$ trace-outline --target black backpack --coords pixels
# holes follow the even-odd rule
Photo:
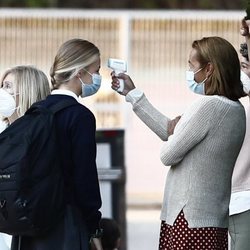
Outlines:
[[[0,231],[12,235],[31,236],[40,235],[50,229],[63,215],[65,206],[64,195],[64,183],[60,161],[60,157],[59,146],[56,139],[57,134],[57,130],[55,129],[54,114],[59,111],[72,105],[76,104],[75,100],[67,100],[57,103],[49,108],[42,107],[40,102],[33,104],[29,110],[22,117],[18,119],[0,134]]]

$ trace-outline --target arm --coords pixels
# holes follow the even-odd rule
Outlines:
[[[161,151],[161,160],[164,165],[169,166],[174,165],[180,162],[185,156],[191,150],[199,143],[205,138],[209,130],[210,122],[209,118],[212,113],[211,106],[203,102],[203,98],[193,104],[182,117],[181,121],[177,125],[173,135],[169,137],[169,141],[165,142]]]
[[[88,229],[90,234],[94,234],[99,227],[99,221],[101,217],[101,214],[99,210],[101,206],[101,201],[98,178],[96,166],[96,150],[95,131],[96,133],[95,119],[92,113],[88,112],[82,112],[78,115],[77,120],[71,130],[72,146],[72,151],[74,166],[74,183],[73,183],[75,198],[78,205],[80,207],[85,220],[86,220]]]
[[[167,140],[168,136],[168,132],[167,134],[168,128],[168,123],[170,119],[166,117],[155,108],[154,107],[148,100],[142,92],[141,91],[142,96],[138,99],[133,96],[134,91],[129,92],[127,96],[126,95],[126,100],[132,104],[133,108],[133,110],[140,119],[157,135],[163,140]]]
[[[179,121],[180,117],[178,117],[172,120],[165,116],[160,112],[152,105],[141,91],[135,88],[135,86],[133,82],[129,76],[125,74],[121,74],[118,76],[124,80],[124,89],[121,95],[126,95],[126,101],[131,103],[133,107],[133,110],[140,119],[157,135],[163,140],[167,140],[169,135],[173,133],[175,125]],[[119,81],[112,72],[112,88],[115,90],[119,88]]]

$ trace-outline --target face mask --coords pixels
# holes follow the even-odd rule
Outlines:
[[[198,83],[196,82],[194,78],[195,74],[199,72],[199,71],[203,69],[202,68],[200,69],[195,72],[194,72],[190,70],[186,71],[186,81],[189,88],[189,89],[195,93],[203,95],[205,95],[205,84],[204,84],[207,79],[206,77],[202,82]]]
[[[85,72],[89,73],[92,77],[92,83],[90,84],[85,84],[80,77],[79,79],[82,85],[82,95],[80,96],[85,97],[90,96],[96,93],[99,89],[101,85],[101,83],[102,77],[98,74],[94,73],[92,74],[87,71]]]
[[[246,73],[242,71],[241,72],[241,81],[243,85],[244,92],[247,94],[249,94],[250,90],[250,79]]]
[[[0,89],[0,114],[4,117],[9,117],[15,112],[16,108],[16,102],[13,96],[8,93],[8,92],[1,88]]]

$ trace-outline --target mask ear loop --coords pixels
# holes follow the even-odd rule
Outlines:
[[[80,80],[81,84],[86,85],[79,76],[78,79]]]
[[[204,67],[199,69],[195,72],[194,71],[194,75],[199,72],[203,69],[204,69]]]
[[[92,76],[94,74],[92,74],[87,70],[84,68],[82,69],[85,70],[88,74]]]

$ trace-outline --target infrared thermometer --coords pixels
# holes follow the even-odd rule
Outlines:
[[[108,60],[108,67],[112,69],[115,73],[115,76],[117,76],[121,73],[125,73],[127,70],[127,65],[126,61],[118,59],[110,58]],[[119,85],[120,85],[118,89],[117,90],[118,92],[122,92],[124,89],[124,81],[125,80],[117,78],[119,79]]]

